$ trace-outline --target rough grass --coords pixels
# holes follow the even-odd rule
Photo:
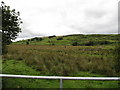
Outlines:
[[[49,46],[31,45],[9,45],[8,48],[8,52],[4,57],[4,58],[9,59],[13,59],[18,61],[22,60],[28,65],[44,74],[49,75],[61,75],[68,76],[77,72],[82,71],[89,71],[89,72],[101,74],[111,76],[116,76],[116,74],[114,68],[114,58],[112,52],[113,48],[105,49],[108,47],[102,46],[65,46]]]
[[[116,35],[67,35],[69,36],[65,36],[55,37],[51,38],[45,37],[40,41],[34,40],[36,41],[29,41],[29,43],[27,43],[28,41],[29,40],[25,40],[13,43],[13,45],[9,45],[7,49],[8,49],[8,53],[7,54],[3,56],[3,73],[12,74],[17,74],[36,75],[44,75],[73,76],[84,76],[82,77],[88,76],[92,77],[101,76],[118,76],[118,72],[114,69],[118,69],[117,63],[115,59],[119,57],[113,55],[116,53],[114,52],[116,42],[118,42],[118,36]],[[35,79],[37,80],[29,79],[21,79],[3,78],[3,87],[6,88],[59,88],[59,80],[41,80]],[[118,81],[82,81],[67,80],[63,81],[63,88],[118,88]],[[78,46],[71,46],[76,41]],[[57,40],[57,39],[62,37],[62,39],[61,40]]]
[[[25,88],[59,88],[59,80],[49,80],[33,79],[24,79],[8,78],[3,78],[3,89],[6,88],[22,88],[20,89]],[[27,65],[22,59],[22,61],[10,60],[3,60],[3,73],[8,74],[18,74],[23,75],[21,74],[28,75],[35,75],[40,76],[43,74],[39,71],[36,71],[36,70],[28,66]],[[118,88],[118,81],[92,81],[86,80],[88,81],[72,80],[63,80],[63,88]],[[105,75],[94,74],[87,72],[79,72],[75,74],[75,76],[84,77],[100,77],[104,76],[105,78]]]

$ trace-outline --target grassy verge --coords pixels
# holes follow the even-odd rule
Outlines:
[[[48,80],[28,79],[24,79],[8,78],[3,78],[3,88],[59,88],[59,80]],[[41,72],[37,71],[34,69],[26,65],[24,61],[8,60],[3,60],[2,64],[3,68],[3,73],[6,74],[18,74],[23,75],[21,74],[30,75],[37,75],[41,76],[42,74]],[[63,88],[118,88],[118,81],[90,81],[86,80],[88,81],[72,80],[64,80],[63,83]],[[89,77],[88,76],[94,77],[92,76],[97,77],[101,77],[106,75],[93,74],[88,72],[80,72],[78,73],[74,74],[76,75],[70,75],[73,76],[78,76],[82,77],[80,76],[87,77],[85,76]]]

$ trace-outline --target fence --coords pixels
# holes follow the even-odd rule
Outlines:
[[[14,75],[4,74],[0,74],[0,77],[15,78],[23,78],[36,79],[56,79],[54,80],[59,79],[60,81],[60,90],[62,90],[62,80],[98,80],[111,81],[120,80],[120,77],[69,77],[55,76],[35,76],[21,75]]]

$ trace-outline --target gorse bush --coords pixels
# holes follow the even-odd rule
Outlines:
[[[109,76],[111,76],[116,75],[114,67],[114,58],[112,54],[112,50],[105,49],[101,47],[93,46],[65,46],[67,47],[61,46],[48,46],[30,45],[9,45],[8,48],[8,52],[4,57],[4,58],[9,59],[19,60],[23,60],[27,63],[26,64],[39,71],[43,73],[43,74],[50,75],[63,75],[67,76],[73,74],[74,74],[80,71],[87,71],[100,74],[105,74]]]

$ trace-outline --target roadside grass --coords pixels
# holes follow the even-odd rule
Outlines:
[[[25,79],[9,78],[2,78],[3,84],[3,88],[59,88],[59,80],[49,80],[33,79]],[[27,75],[43,76],[44,75],[40,73],[42,72],[36,70],[31,67],[28,66],[24,61],[8,60],[3,60],[2,64],[3,68],[3,72],[1,73],[7,74],[24,75],[22,74]],[[86,80],[88,81],[72,80],[63,80],[63,88],[118,88],[118,81],[94,81]],[[79,72],[74,75],[69,75],[71,76],[88,77],[100,77],[104,76],[105,77],[106,75],[95,74],[88,72]],[[44,76],[46,76],[45,74]]]

